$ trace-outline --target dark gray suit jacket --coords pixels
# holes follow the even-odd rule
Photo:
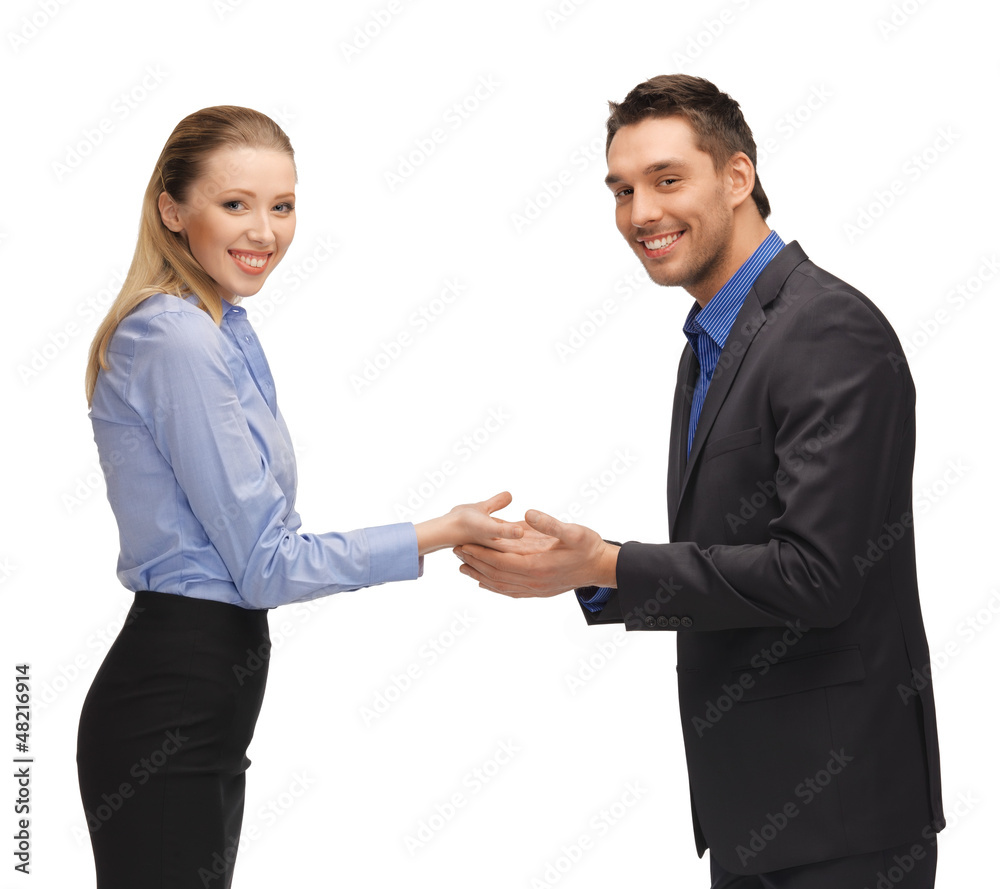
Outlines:
[[[929,844],[943,826],[937,734],[926,639],[918,599],[913,532],[914,387],[899,341],[882,313],[860,292],[812,264],[795,241],[784,248],[759,275],[735,322],[708,390],[689,458],[685,455],[691,398],[699,367],[691,349],[683,350],[673,408],[667,495],[671,544],[624,543],[617,562],[618,589],[600,613],[584,612],[590,624],[624,621],[629,630],[677,631],[677,673],[698,855],[708,847],[724,868],[737,874],[758,873],[915,842]],[[651,410],[660,404],[660,392],[650,391]]]

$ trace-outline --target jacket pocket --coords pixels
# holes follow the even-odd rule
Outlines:
[[[723,453],[752,445],[759,444],[761,440],[761,426],[757,426],[727,435],[713,441],[706,443],[703,453],[703,460],[707,461]]]
[[[743,692],[742,702],[766,699],[839,684],[862,681],[865,677],[865,669],[859,646],[810,654],[768,665],[766,673],[757,667],[754,683]],[[735,678],[752,672],[749,666],[744,669],[732,671]]]

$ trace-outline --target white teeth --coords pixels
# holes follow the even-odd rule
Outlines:
[[[266,263],[267,257],[258,258],[243,254],[232,254],[242,262],[254,268],[262,268]]]
[[[648,250],[656,250],[661,249],[676,241],[681,235],[681,233],[677,233],[654,240],[646,241],[645,245]]]

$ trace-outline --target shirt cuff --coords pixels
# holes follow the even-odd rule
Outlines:
[[[369,567],[370,575],[368,586],[395,581],[416,579],[422,574],[423,558],[419,556],[416,533],[413,523],[406,522],[365,528],[364,532],[369,548]]]
[[[604,605],[610,598],[613,592],[613,588],[605,587],[601,587],[588,596],[583,590],[577,590],[577,596],[582,606],[591,612],[596,613],[601,611]]]

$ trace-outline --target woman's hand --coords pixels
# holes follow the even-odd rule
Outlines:
[[[513,499],[509,492],[501,492],[488,500],[475,503],[458,505],[445,515],[415,525],[419,554],[423,555],[437,550],[459,546],[468,543],[489,547],[498,545],[502,541],[511,541],[519,539],[525,534],[521,524],[508,522],[492,516],[492,513],[509,505]]]

